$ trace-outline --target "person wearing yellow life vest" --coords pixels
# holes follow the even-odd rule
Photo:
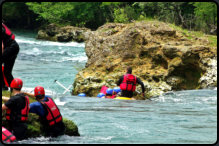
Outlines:
[[[11,83],[14,78],[12,74],[12,70],[16,59],[19,52],[19,46],[17,42],[15,40],[15,36],[11,31],[6,25],[2,23],[2,64],[4,64],[4,71],[2,73],[2,90],[7,90]]]
[[[65,126],[63,122],[62,116],[59,109],[51,97],[45,95],[45,91],[43,87],[41,86],[36,86],[34,90],[34,94],[25,92],[21,92],[31,97],[32,97],[36,99],[37,101],[30,104],[30,113],[34,113],[38,115],[40,115],[39,116],[42,126],[43,133],[44,131],[46,135],[45,136],[57,137],[65,133]]]
[[[136,89],[136,85],[137,83],[141,85],[142,91],[142,95],[144,98],[145,94],[145,90],[143,82],[138,78],[136,76],[132,75],[132,69],[131,67],[127,67],[126,70],[126,74],[120,77],[118,83],[117,81],[117,86],[120,86],[121,92],[121,97],[125,97],[132,98],[133,94],[133,93]]]
[[[9,127],[11,128],[7,129],[12,132],[12,133],[16,138],[18,140],[23,140],[27,131],[27,125],[26,123],[28,118],[29,108],[29,98],[22,93],[21,94],[21,89],[23,84],[22,80],[18,78],[14,78],[12,81],[10,86],[12,93],[13,96],[11,98],[3,97],[2,96],[2,100],[7,101],[3,104],[2,105],[2,111],[6,110],[6,119],[9,123]]]

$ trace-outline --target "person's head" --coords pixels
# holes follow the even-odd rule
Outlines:
[[[120,92],[121,91],[120,87],[114,87],[113,89],[113,93],[116,94]]]
[[[45,91],[43,87],[41,86],[37,86],[36,88],[35,86],[34,92],[34,96],[35,96],[37,100],[41,100],[44,99],[45,95]]]
[[[106,90],[106,96],[112,96],[113,92],[113,89],[109,88]]]
[[[97,96],[97,97],[101,98],[106,95],[103,93],[99,93]]]
[[[126,69],[126,73],[131,74],[132,74],[132,67],[127,67]]]
[[[86,97],[86,94],[85,93],[81,93],[77,95],[80,97]]]
[[[20,92],[23,85],[23,81],[22,80],[18,78],[14,78],[11,83],[10,86],[12,92],[16,91],[19,92]]]

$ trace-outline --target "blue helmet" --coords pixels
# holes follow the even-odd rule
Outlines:
[[[96,96],[100,98],[104,96],[106,95],[104,93],[100,93]]]
[[[106,94],[113,94],[113,89],[109,88],[106,90]]]
[[[119,93],[121,91],[120,87],[114,87],[113,90],[114,92]]]
[[[79,94],[77,95],[81,97],[85,97],[87,96],[83,93],[79,93],[81,94]]]

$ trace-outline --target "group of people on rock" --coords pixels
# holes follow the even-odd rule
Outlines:
[[[6,120],[7,120],[9,124],[9,128],[8,130],[15,136],[17,140],[23,140],[25,137],[26,132],[27,134],[27,126],[28,114],[30,113],[34,113],[38,115],[42,128],[42,130],[45,134],[45,136],[57,137],[58,136],[64,134],[65,130],[65,126],[63,122],[62,116],[59,109],[51,97],[45,95],[45,91],[43,87],[39,86],[35,87],[34,92],[34,94],[21,91],[23,85],[23,81],[22,80],[18,78],[14,78],[11,83],[10,85],[11,93],[12,94],[11,98],[6,97],[2,97],[2,100],[6,102],[2,105],[2,111],[6,110]],[[31,97],[37,100],[36,102],[30,103],[29,102],[29,97]]]
[[[2,137],[2,141],[9,139],[11,139],[12,135],[16,137],[16,140],[23,140],[27,131],[27,122],[29,113],[34,113],[40,116],[39,117],[43,132],[45,132],[45,136],[57,137],[58,136],[64,134],[65,128],[63,121],[62,116],[57,106],[51,97],[45,95],[45,89],[41,86],[37,86],[34,90],[34,94],[29,93],[21,91],[23,85],[23,81],[18,78],[14,78],[12,74],[12,70],[16,59],[19,52],[19,46],[15,39],[15,35],[11,31],[6,25],[2,23],[2,63],[5,66],[2,66],[2,91],[10,89],[10,98],[6,97],[2,97],[2,100],[6,102],[2,106],[2,111],[6,111],[6,119],[10,128],[8,129],[11,133],[11,135],[8,135],[8,131],[2,127]],[[29,97],[32,97],[37,100],[37,102],[29,103]]]

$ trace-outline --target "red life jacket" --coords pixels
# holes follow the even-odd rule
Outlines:
[[[2,23],[2,25],[4,28],[7,35],[10,36],[10,37],[13,41],[15,38],[15,36],[11,31],[6,25]]]
[[[3,127],[2,128],[2,141],[11,142],[15,140],[16,140],[16,138],[13,134]]]
[[[54,101],[50,98],[48,98],[48,101],[38,101],[47,109],[48,113],[49,114],[47,114],[45,119],[50,126],[51,126],[61,121],[62,119],[62,117],[60,112],[57,106]]]
[[[16,115],[13,115],[15,114],[11,112],[11,109],[7,109],[6,116],[6,120],[12,121],[10,120],[14,121],[13,120],[12,116],[15,116],[18,118],[15,118],[17,122],[22,121],[26,121],[28,120],[29,108],[30,110],[29,105],[29,98],[26,96],[24,96],[20,95],[25,98],[25,103],[26,103],[24,108],[19,112],[16,113]]]
[[[121,84],[120,85],[120,89],[123,90],[131,91],[135,91],[136,87],[137,78],[133,75],[131,74],[125,74],[123,78],[124,78]]]

